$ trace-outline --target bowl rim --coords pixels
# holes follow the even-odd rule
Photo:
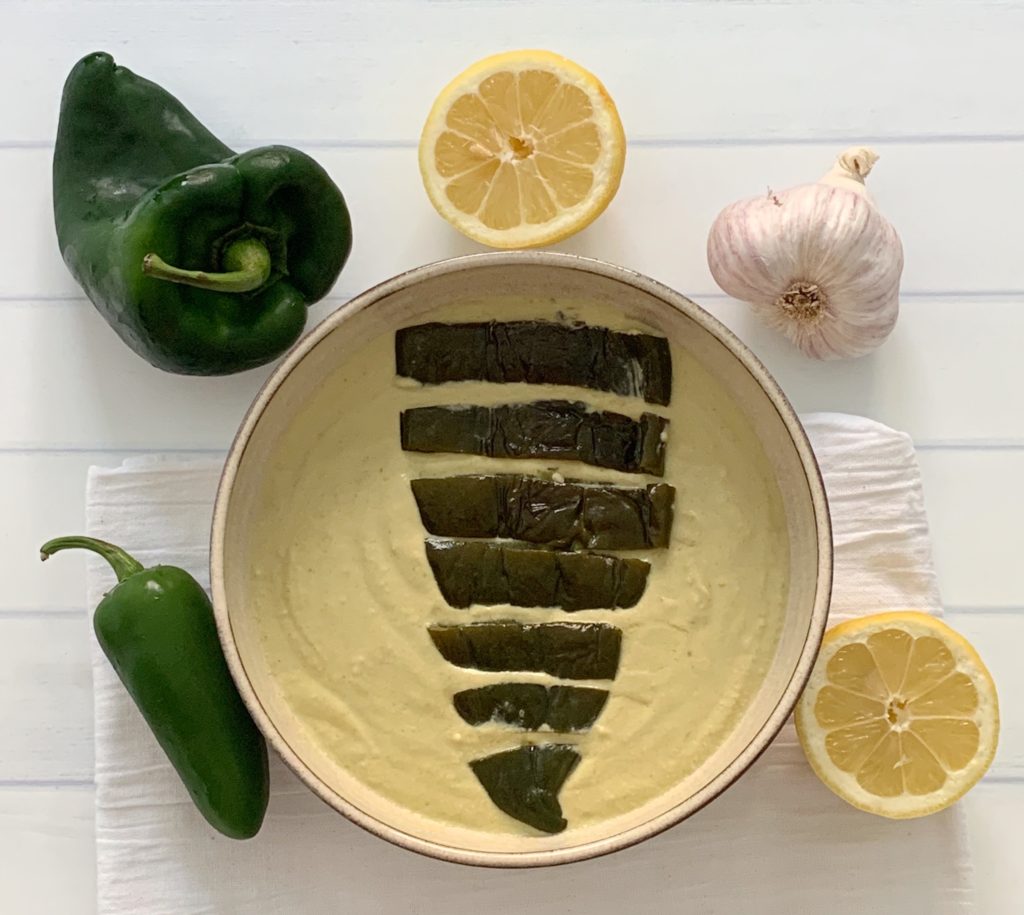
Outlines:
[[[677,291],[632,269],[576,254],[548,251],[505,251],[462,255],[414,267],[365,290],[327,316],[295,344],[257,392],[233,439],[220,475],[212,519],[210,550],[210,582],[217,632],[234,682],[260,731],[288,768],[327,805],[367,831],[400,847],[446,862],[485,867],[544,867],[596,858],[632,846],[673,827],[710,803],[742,776],[765,751],[788,720],[813,670],[826,626],[833,582],[833,548],[831,519],[821,471],[808,438],[793,406],[762,362],[731,330],[700,306]],[[269,402],[302,360],[348,318],[395,293],[430,278],[468,269],[530,265],[578,271],[627,284],[682,312],[726,347],[742,364],[766,394],[784,426],[797,453],[810,494],[818,552],[816,587],[807,636],[790,679],[769,716],[741,752],[703,787],[680,804],[635,827],[600,840],[564,848],[516,852],[494,852],[455,847],[407,833],[363,811],[321,780],[290,746],[269,717],[247,676],[231,630],[224,576],[224,553],[228,508],[238,471],[253,433]]]

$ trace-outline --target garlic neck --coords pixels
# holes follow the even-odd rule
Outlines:
[[[809,325],[817,324],[821,320],[828,305],[828,299],[817,284],[804,281],[795,281],[775,300],[775,305],[791,319],[802,324]]]
[[[867,196],[864,180],[871,171],[880,156],[872,150],[866,147],[851,147],[840,155],[829,172],[820,179],[819,183],[838,187],[854,191],[862,195]]]

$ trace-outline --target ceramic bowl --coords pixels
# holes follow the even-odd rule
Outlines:
[[[826,623],[832,576],[832,542],[826,498],[815,458],[795,412],[765,367],[731,332],[697,305],[670,289],[627,269],[570,255],[544,252],[513,252],[461,257],[413,269],[361,294],[324,320],[295,347],[265,384],[246,415],[227,458],[216,502],[211,543],[211,582],[218,629],[231,671],[246,704],[272,747],[305,784],[335,810],[380,837],[417,852],[460,863],[493,866],[536,866],[560,864],[612,852],[646,839],[687,818],[729,787],[763,752],[785,723],[810,673]],[[698,769],[654,801],[615,822],[541,838],[526,850],[506,837],[445,827],[380,798],[355,779],[328,768],[276,691],[248,604],[247,534],[259,505],[258,491],[266,462],[301,406],[365,340],[407,324],[430,320],[432,310],[464,297],[537,296],[611,303],[686,349],[721,383],[746,415],[766,453],[783,497],[791,569],[788,599],[781,636],[767,675],[726,739]]]

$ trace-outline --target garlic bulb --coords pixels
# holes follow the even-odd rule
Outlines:
[[[722,211],[711,228],[708,241],[708,261],[713,277],[726,294],[747,302],[772,325],[783,331],[808,355],[821,359],[861,356],[878,346],[890,333],[897,319],[899,283],[903,265],[902,247],[896,231],[878,211],[865,190],[864,181],[878,157],[868,148],[852,148],[841,155],[832,169],[819,182],[733,203]]]

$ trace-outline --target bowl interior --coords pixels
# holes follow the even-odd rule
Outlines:
[[[563,254],[480,255],[424,267],[377,287],[342,308],[308,336],[269,381],[246,418],[227,462],[215,513],[211,572],[218,625],[232,672],[259,725],[286,763],[325,801],[371,831],[414,850],[465,863],[511,866],[552,864],[601,854],[640,841],[692,813],[730,784],[758,756],[784,722],[810,670],[825,623],[831,579],[831,546],[825,498],[814,459],[794,413],[762,366],[727,331],[694,304],[664,287],[624,270]],[[538,838],[527,851],[507,837],[453,827],[444,828],[367,789],[307,738],[277,690],[249,607],[250,551],[248,535],[259,507],[262,477],[279,441],[294,433],[294,420],[310,397],[368,340],[406,324],[429,320],[437,307],[459,301],[503,296],[581,300],[610,304],[661,333],[686,350],[724,386],[753,426],[767,455],[783,498],[790,559],[789,593],[781,637],[767,676],[727,740],[692,774],[656,800],[624,815],[566,835]]]

